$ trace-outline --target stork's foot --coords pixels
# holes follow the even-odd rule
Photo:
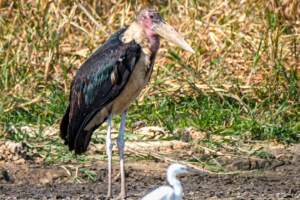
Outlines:
[[[126,199],[126,195],[124,195],[120,194],[116,199],[117,200],[125,200]]]
[[[112,196],[108,196],[107,195],[106,200],[112,200],[114,198]]]
[[[110,200],[114,199],[113,196],[111,192],[109,192],[106,197],[106,200]]]

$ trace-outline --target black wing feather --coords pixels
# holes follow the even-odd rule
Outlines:
[[[133,41],[129,43],[123,43],[120,38],[127,28],[126,26],[109,38],[109,40],[105,43],[89,57],[77,72],[72,82],[68,108],[62,120],[60,128],[60,137],[64,139],[70,150],[75,150],[75,154],[80,154],[87,150],[93,131],[97,129],[103,122],[102,122],[89,130],[83,130],[98,112],[112,101],[122,92],[128,81],[136,63],[139,59],[141,51],[141,47]],[[111,80],[111,73],[117,73],[117,82]]]

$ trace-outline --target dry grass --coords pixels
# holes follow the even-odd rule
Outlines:
[[[202,75],[203,80],[213,82],[209,85],[219,91],[227,92],[230,88],[235,87],[235,80],[239,81],[244,92],[248,92],[252,86],[261,86],[267,76],[271,75],[282,48],[282,58],[289,71],[292,67],[295,71],[299,70],[299,60],[293,53],[294,37],[298,43],[300,29],[299,12],[299,4],[295,1],[242,1],[238,3],[231,1],[215,0],[195,4],[191,1],[172,1],[173,3],[158,2],[158,6],[165,19],[180,32],[197,52],[194,56],[163,40],[159,54],[166,55],[169,49],[175,50],[184,62]],[[81,4],[74,1],[40,1],[39,9],[36,1],[27,2],[23,1],[16,1],[9,3],[2,3],[1,14],[2,22],[1,26],[2,32],[1,45],[2,71],[1,89],[6,91],[2,95],[36,99],[36,93],[44,89],[43,84],[47,84],[51,80],[57,80],[59,87],[64,88],[67,94],[73,76],[85,59],[117,30],[123,26],[128,25],[133,21],[138,10],[147,4],[141,2],[137,5],[119,1],[108,3],[104,1],[91,1]],[[170,79],[160,84],[163,92],[167,86],[169,91],[175,91],[181,86],[186,93],[191,88],[183,81],[191,74],[187,72],[181,78],[182,80]],[[170,65],[170,60],[164,57],[157,57],[155,68]],[[210,89],[204,84],[198,80],[193,83],[200,89]],[[26,82],[18,80],[20,72],[29,78]],[[270,13],[279,19],[270,19],[271,23],[267,20]],[[38,81],[34,74],[45,77]],[[179,66],[172,69],[172,71],[181,70]],[[257,54],[257,59],[252,58]]]

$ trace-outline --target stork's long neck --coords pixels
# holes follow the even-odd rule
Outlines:
[[[183,189],[181,184],[179,180],[175,178],[177,177],[176,176],[174,177],[170,176],[166,178],[168,179],[167,180],[169,183],[173,188],[175,196],[174,195],[174,200],[180,200],[182,199]]]
[[[156,54],[157,50],[158,51],[160,44],[160,42],[159,35],[154,32],[153,31],[149,29],[146,29],[144,30],[148,38],[149,43],[151,44],[151,48],[150,49],[152,54]]]

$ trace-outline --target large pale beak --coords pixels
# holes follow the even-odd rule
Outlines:
[[[160,22],[156,22],[154,26],[152,27],[152,31],[163,37],[173,43],[188,51],[192,53],[196,53],[194,51],[186,41],[175,31],[173,27],[163,20],[158,21]]]

